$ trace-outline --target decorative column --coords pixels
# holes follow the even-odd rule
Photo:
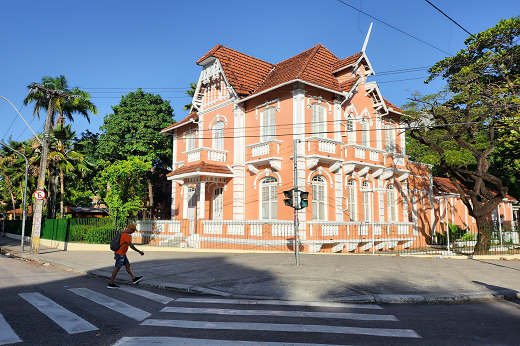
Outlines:
[[[206,199],[205,195],[206,187],[206,183],[204,182],[200,182],[199,186],[198,184],[200,199],[199,197],[198,204],[199,202],[198,211],[198,219],[205,219],[205,201]]]
[[[177,154],[177,129],[175,129],[173,133],[172,140],[172,171],[176,170]],[[174,213],[175,209],[176,191],[176,183],[173,181],[171,181],[171,219],[173,220],[175,217]]]
[[[235,174],[233,178],[233,220],[241,220],[245,219],[245,142],[245,110],[243,104],[236,104],[233,110],[234,114],[234,138],[233,159],[233,163],[232,167]]]
[[[303,84],[296,82],[294,85],[294,90],[292,91],[293,97],[293,140],[298,140],[300,141],[297,146],[297,187],[301,190],[306,190],[305,181],[305,158],[302,156],[305,155],[305,145],[304,141],[305,135],[305,92]],[[298,210],[298,217],[300,221],[299,226],[300,230],[306,230],[306,209]]]

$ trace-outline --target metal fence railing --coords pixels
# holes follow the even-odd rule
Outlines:
[[[299,251],[306,252],[372,254],[448,254],[452,255],[483,254],[505,255],[520,254],[520,230],[517,223],[508,222],[491,224],[487,227],[465,227],[447,224],[436,224],[434,230],[418,228],[416,224],[408,222],[394,223],[314,221],[300,221],[298,234],[300,242]],[[143,220],[117,221],[112,218],[85,218],[83,219],[45,220],[42,229],[42,238],[79,243],[106,244],[129,223],[135,223],[137,230],[132,236],[132,241],[136,244],[172,248],[187,248],[227,250],[295,251],[294,221],[290,220]],[[21,221],[7,221],[5,228],[7,233],[21,234]],[[29,237],[31,224],[27,222],[25,234]],[[476,246],[480,239],[482,246]]]

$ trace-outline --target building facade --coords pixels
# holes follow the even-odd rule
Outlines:
[[[428,165],[410,161],[405,151],[405,137],[401,122],[402,111],[383,97],[376,81],[371,81],[374,72],[365,51],[340,59],[320,44],[277,64],[272,64],[220,45],[216,46],[196,62],[202,68],[189,117],[161,131],[173,139],[173,171],[167,176],[172,182],[172,220],[187,221],[184,231],[190,246],[222,242],[241,244],[242,248],[291,248],[295,214],[298,220],[297,230],[304,251],[357,252],[406,248],[417,242],[426,242],[435,219],[433,184]],[[297,211],[284,205],[284,191],[295,188],[309,193],[309,207]]]

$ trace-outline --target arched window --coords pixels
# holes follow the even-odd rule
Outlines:
[[[387,152],[391,153],[395,153],[396,151],[396,144],[395,127],[392,125],[389,124],[385,125],[385,148]]]
[[[213,198],[212,219],[214,220],[222,220],[223,218],[223,188],[219,187],[214,189],[213,194]]]
[[[224,148],[224,122],[222,121],[217,121],[213,126],[213,141],[212,145],[214,149],[218,149],[223,150]]]
[[[350,221],[355,221],[356,219],[356,184],[355,180],[352,179],[348,181],[349,195],[349,215]]]
[[[362,145],[368,147],[369,145],[369,121],[365,118],[362,123]]]
[[[312,125],[312,136],[326,138],[326,132],[325,134],[326,128],[326,110],[324,106],[316,103],[312,105],[312,117],[311,121]]]
[[[325,180],[323,176],[315,176],[312,180],[312,220],[326,220],[326,184]]]
[[[396,198],[396,192],[395,188],[393,184],[389,184],[387,188],[387,200],[388,218],[388,222],[397,222]]]
[[[267,177],[261,181],[261,187],[260,191],[261,195],[260,199],[261,201],[261,219],[277,219],[277,193],[278,183],[276,179],[272,177]]]
[[[261,112],[261,142],[267,141],[275,139],[276,133],[276,110],[273,106]]]
[[[362,184],[363,190],[363,220],[366,221],[370,221],[370,192],[371,194],[370,187],[370,182],[365,180]]]

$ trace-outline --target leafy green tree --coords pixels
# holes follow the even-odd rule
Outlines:
[[[479,232],[475,253],[487,252],[491,243],[488,221],[488,217],[509,191],[498,177],[488,172],[491,165],[489,158],[497,144],[497,129],[507,125],[518,111],[520,103],[519,95],[520,89],[520,47],[517,42],[520,37],[520,16],[507,20],[501,20],[496,26],[471,37],[465,41],[467,48],[460,51],[454,56],[441,60],[429,70],[430,75],[426,83],[440,76],[447,81],[447,92],[431,96],[414,95],[408,107],[408,117],[404,119],[411,126],[408,132],[411,138],[428,147],[439,155],[439,163],[459,192],[461,200],[466,206],[470,215],[476,219]],[[449,143],[448,147],[444,146],[439,141],[439,136]]]
[[[145,184],[142,184],[142,180],[151,169],[151,163],[145,161],[138,157],[132,156],[125,160],[118,161],[111,165],[107,165],[98,179],[100,184],[107,186],[106,195],[102,196],[109,208],[111,216],[119,220],[125,220],[129,217],[134,215],[139,211],[144,209],[143,197],[147,194],[147,188]]]
[[[151,169],[140,184],[148,185],[148,196],[150,208],[149,212],[150,216],[154,216],[154,200],[153,185],[154,181],[161,179],[161,175],[165,173],[171,165],[172,155],[172,143],[170,138],[159,133],[163,129],[175,123],[172,119],[174,115],[169,101],[163,100],[160,95],[145,93],[141,88],[122,97],[119,105],[112,107],[114,113],[105,116],[104,123],[100,130],[104,131],[100,134],[98,146],[99,153],[106,161],[111,162],[124,160],[130,156],[137,156],[142,160],[151,164]]]

